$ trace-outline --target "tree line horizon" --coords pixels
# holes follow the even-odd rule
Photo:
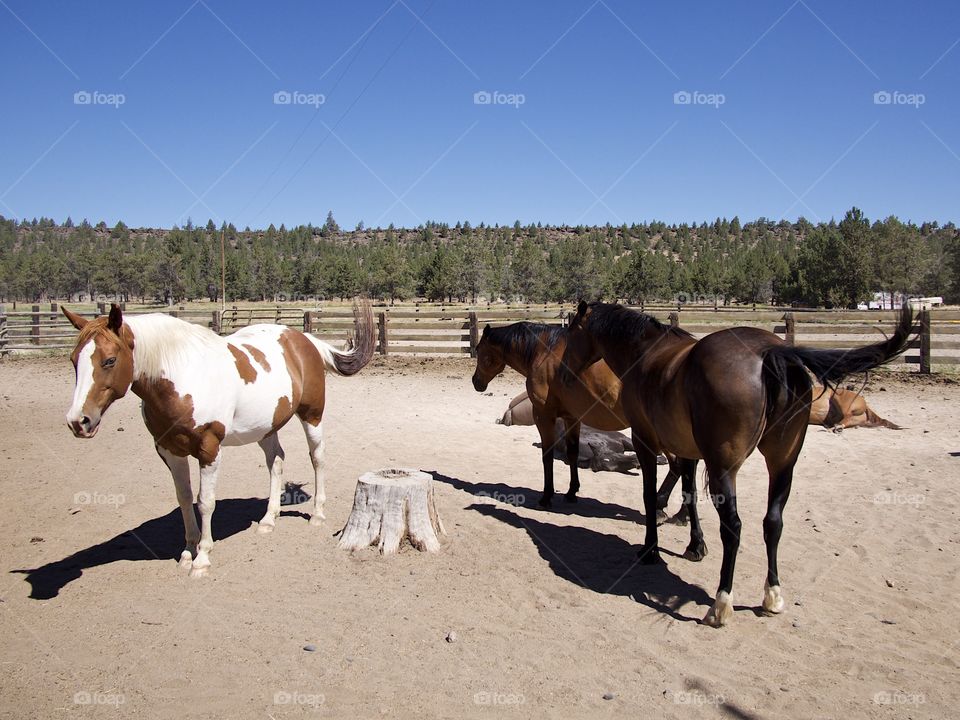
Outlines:
[[[874,298],[874,293],[943,296],[947,302],[960,302],[960,231],[952,224],[902,222],[893,216],[871,222],[854,206],[840,222],[774,221],[762,217],[743,224],[738,217],[697,224],[652,222],[602,226],[496,225],[428,222],[414,228],[367,228],[360,222],[353,231],[342,231],[330,211],[324,224],[239,230],[229,223],[133,229],[124,224],[56,222],[47,218],[17,221],[0,216],[0,299],[32,302],[102,296],[172,303],[203,298],[221,300],[221,236],[224,243],[226,300],[343,299],[362,294],[392,302],[408,300],[559,302],[602,299],[641,303],[689,298],[715,298],[719,304],[754,303],[847,309]]]

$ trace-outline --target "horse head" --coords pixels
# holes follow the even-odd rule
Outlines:
[[[475,390],[479,392],[485,391],[490,381],[505,370],[506,361],[503,347],[491,339],[491,329],[488,323],[483,330],[481,339],[476,348],[477,364],[472,380]]]
[[[129,328],[124,326],[120,306],[113,304],[108,316],[87,320],[63,307],[63,313],[80,332],[71,359],[76,371],[76,382],[72,405],[66,415],[67,424],[77,438],[91,438],[96,434],[103,414],[115,400],[124,396],[132,384],[134,371],[133,350],[133,335]]]

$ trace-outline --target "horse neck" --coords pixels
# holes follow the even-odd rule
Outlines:
[[[185,373],[196,375],[209,367],[203,356],[206,351],[225,341],[216,335],[198,337],[187,322],[176,319],[157,319],[148,315],[126,321],[126,325],[133,334],[133,356],[134,368],[133,391],[141,397],[144,386],[161,379],[173,381]]]
[[[602,358],[618,377],[622,377],[637,363],[638,359],[647,353],[652,348],[665,345],[674,342],[673,338],[669,337],[669,330],[659,330],[655,328],[647,327],[642,334],[630,337],[619,336],[609,332],[596,333],[595,337]]]

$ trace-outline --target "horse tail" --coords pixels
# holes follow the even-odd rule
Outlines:
[[[889,429],[898,430],[904,429],[902,427],[877,415],[873,410],[868,407],[866,411],[867,422],[864,427],[885,427]]]
[[[895,333],[884,341],[850,349],[815,349],[782,345],[770,347],[763,352],[763,364],[769,392],[772,383],[780,388],[795,387],[795,371],[805,368],[825,387],[833,389],[848,375],[868,371],[889,362],[906,349],[913,325],[913,313],[906,302],[900,312]],[[808,377],[807,391],[810,386]]]
[[[370,302],[366,298],[359,302],[354,301],[353,310],[355,325],[353,338],[348,339],[348,349],[344,351],[338,350],[329,344],[312,336],[308,335],[318,349],[323,359],[327,369],[344,376],[351,376],[357,373],[369,363],[374,354],[376,343],[376,327]]]

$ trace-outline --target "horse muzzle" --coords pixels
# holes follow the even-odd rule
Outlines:
[[[486,390],[489,382],[481,380],[475,373],[472,378],[472,382],[474,387],[477,392],[482,392]]]
[[[90,416],[84,415],[78,419],[67,416],[67,424],[75,437],[83,439],[91,439],[97,434],[100,423],[100,418],[91,418]]]

